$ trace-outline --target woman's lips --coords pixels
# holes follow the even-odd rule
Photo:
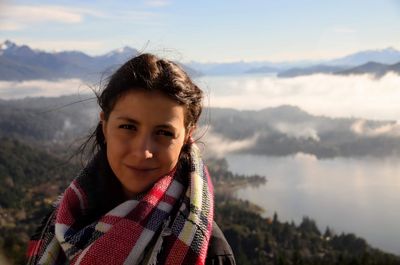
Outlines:
[[[138,167],[127,165],[126,166],[126,167],[135,172],[143,174],[151,172],[156,170],[159,168],[145,167]]]

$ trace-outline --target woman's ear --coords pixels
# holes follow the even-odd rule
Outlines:
[[[185,143],[188,144],[192,143],[193,140],[192,135],[194,134],[196,127],[197,126],[191,126],[188,130],[187,134],[186,135]]]
[[[107,123],[105,117],[105,113],[102,111],[101,110],[99,117],[100,115],[100,120],[102,127],[102,129],[105,140],[107,139],[107,135],[106,124]]]

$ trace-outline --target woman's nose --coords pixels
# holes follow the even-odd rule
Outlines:
[[[133,140],[134,143],[132,147],[132,151],[135,156],[140,159],[148,159],[153,158],[154,154],[154,144],[150,135],[138,135],[134,141]]]

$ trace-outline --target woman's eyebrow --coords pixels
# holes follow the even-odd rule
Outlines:
[[[121,120],[136,124],[141,124],[136,120],[128,117],[120,116],[115,119],[120,120]]]
[[[124,116],[120,116],[115,119],[120,120],[122,120],[131,123],[140,125],[140,122],[134,119],[127,117]],[[162,124],[156,125],[157,128],[170,129],[175,129],[175,126],[171,123],[166,123]]]
[[[165,124],[161,124],[156,126],[158,128],[166,129],[170,129],[174,130],[175,128],[172,124],[168,124],[169,123]]]

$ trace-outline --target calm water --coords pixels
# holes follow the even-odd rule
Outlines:
[[[265,216],[272,216],[275,210],[280,220],[300,222],[303,216],[309,216],[316,220],[322,233],[328,225],[337,233],[344,232],[351,232],[366,239],[371,245],[393,253],[400,254],[400,175],[400,159],[346,159],[318,160],[311,156],[301,155],[280,158],[245,155],[229,155],[227,158],[231,171],[238,173],[266,175],[268,181],[265,185],[255,188],[248,187],[237,192],[238,197],[249,200],[262,206],[265,210]]]

